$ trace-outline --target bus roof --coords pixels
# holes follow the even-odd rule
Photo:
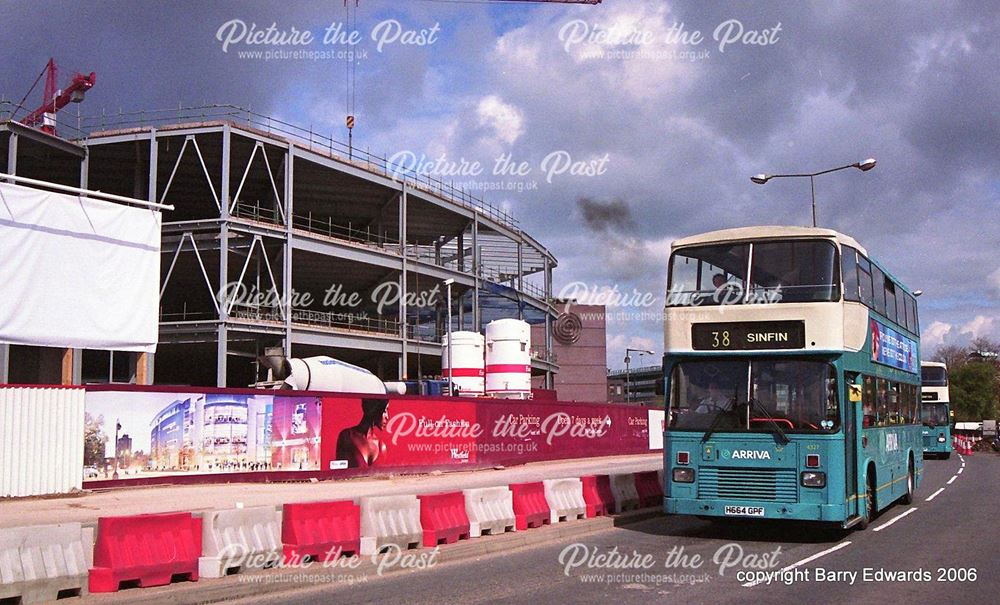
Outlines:
[[[942,362],[932,361],[927,361],[921,360],[921,367],[939,367],[946,368],[946,364]]]
[[[867,251],[853,238],[830,229],[806,227],[784,226],[753,226],[718,230],[678,239],[671,244],[673,248],[692,245],[744,240],[814,238],[833,239],[842,244],[853,247],[867,256]]]

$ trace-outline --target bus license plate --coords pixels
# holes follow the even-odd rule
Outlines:
[[[725,515],[744,516],[762,517],[766,514],[763,507],[735,506],[725,506],[724,511]]]

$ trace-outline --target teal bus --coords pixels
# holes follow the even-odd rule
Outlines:
[[[937,457],[949,459],[952,451],[951,420],[948,374],[946,365],[940,362],[922,361],[921,366],[922,387],[921,392],[921,417],[923,425],[923,451],[925,457]]]
[[[918,315],[915,295],[880,265],[852,238],[828,229],[789,227],[750,227],[711,232],[674,241],[670,256],[664,327],[664,383],[668,420],[664,434],[664,505],[667,513],[713,518],[749,518],[817,521],[864,529],[877,512],[897,501],[910,503],[922,477],[923,463],[919,409],[920,372]]]

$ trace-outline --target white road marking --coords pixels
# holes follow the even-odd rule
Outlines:
[[[882,530],[886,528],[904,517],[918,510],[915,506],[898,515],[892,519],[881,525],[873,529],[873,531],[877,532]]]
[[[962,474],[964,470],[964,466],[957,471],[957,474]]]
[[[957,479],[958,475],[956,473],[948,482],[947,480],[947,485],[949,485],[951,484]]]
[[[939,494],[945,490],[944,486],[940,488],[932,494],[927,498],[924,500],[928,502],[932,500]]]
[[[851,544],[851,541],[845,541],[825,550],[815,554],[783,568],[776,573],[776,575],[796,568],[831,553],[841,549]],[[766,581],[763,579],[742,584],[742,586],[747,588],[755,586]]]

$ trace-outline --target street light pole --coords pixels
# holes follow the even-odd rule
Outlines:
[[[814,228],[817,227],[816,199],[815,196],[815,180],[813,175],[810,176],[811,190],[812,218],[812,224]]]
[[[120,419],[116,419],[116,427],[114,449],[114,458],[112,479],[117,480],[119,477],[118,471],[119,461],[118,459],[119,455],[119,433],[121,428]]]
[[[631,360],[630,353],[634,352],[639,354],[640,356],[646,354],[653,355],[655,352],[648,350],[643,350],[630,348],[626,348],[624,362],[626,366],[626,383],[625,387],[626,395],[626,403],[631,403],[630,374],[630,362]]]
[[[626,367],[626,374],[625,395],[626,403],[630,403],[630,357],[627,352],[624,360]]]
[[[817,227],[815,188],[814,177],[833,172],[850,168],[856,168],[864,172],[868,171],[875,167],[877,161],[873,158],[869,158],[863,161],[811,173],[787,174],[776,174],[772,175],[764,173],[751,176],[750,178],[753,183],[761,185],[765,184],[770,180],[776,178],[800,178],[809,177],[811,186],[812,216],[813,227]]]

